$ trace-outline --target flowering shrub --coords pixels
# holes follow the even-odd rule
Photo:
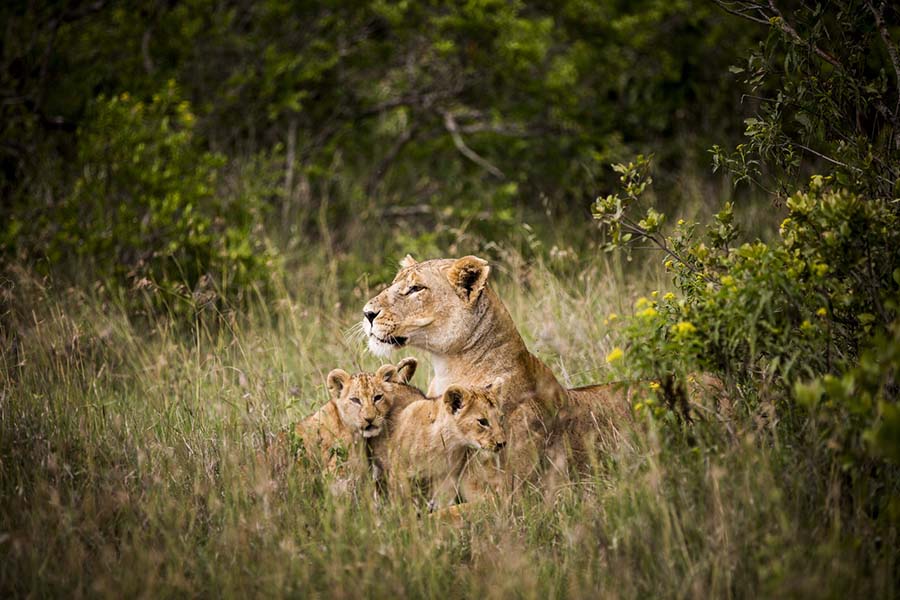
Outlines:
[[[787,201],[788,214],[774,242],[735,243],[740,234],[734,224],[732,206],[727,204],[702,234],[698,224],[679,221],[668,236],[660,232],[664,216],[651,209],[639,222],[627,216],[649,181],[649,160],[641,158],[629,165],[618,165],[626,193],[596,200],[593,214],[612,229],[614,243],[642,239],[651,241],[668,254],[666,264],[681,295],[666,294],[661,298],[640,298],[621,330],[625,350],[617,354],[615,364],[629,376],[640,379],[702,371],[719,373],[741,390],[750,408],[760,397],[760,387],[769,389],[776,406],[789,416],[797,405],[809,412],[834,450],[857,458],[863,455],[900,458],[895,432],[899,431],[896,376],[900,351],[898,308],[900,304],[900,224],[894,202],[862,197],[832,185],[828,177],[814,176],[806,190],[796,192]]]

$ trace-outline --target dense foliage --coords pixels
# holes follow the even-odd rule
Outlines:
[[[777,184],[776,199],[788,209],[777,236],[769,241],[742,240],[729,202],[701,234],[698,224],[680,219],[672,229],[665,228],[666,215],[652,206],[637,214],[652,182],[648,157],[614,166],[621,175],[622,192],[596,199],[593,214],[611,229],[611,247],[647,240],[660,250],[681,294],[640,300],[620,333],[627,348],[611,355],[629,377],[638,379],[670,373],[691,380],[699,371],[724,375],[741,401],[739,409],[754,413],[772,407],[768,416],[812,455],[827,455],[821,474],[837,465],[848,475],[840,488],[860,506],[876,515],[894,514],[900,451],[898,398],[900,366],[900,207],[898,200],[900,69],[891,81],[886,69],[897,64],[897,48],[883,20],[896,11],[883,4],[840,2],[826,10],[806,6],[791,15],[805,25],[797,28],[771,4],[726,3],[725,7],[773,29],[767,44],[749,58],[751,93],[768,87],[776,92],[761,103],[761,115],[746,120],[749,143],[737,147],[732,158],[715,148],[717,164],[733,171],[737,183],[749,180],[758,185],[764,172]],[[817,164],[829,174],[812,176],[808,184],[798,181],[804,152],[826,160]],[[669,417],[675,402],[659,403],[667,391],[656,389],[641,403],[657,416]],[[784,64],[776,67],[769,58],[780,49]]]
[[[109,99],[126,96],[150,110],[127,120],[107,143],[127,145],[130,137],[146,137],[146,152],[171,145],[178,130],[186,136],[168,181],[213,159],[218,180],[252,177],[255,195],[270,209],[266,232],[290,253],[308,251],[310,238],[352,259],[378,250],[401,256],[407,251],[436,252],[454,244],[460,236],[495,240],[506,237],[526,212],[581,213],[610,161],[651,145],[673,172],[705,163],[705,148],[737,132],[732,114],[740,98],[721,76],[732,58],[720,51],[722,44],[749,45],[754,35],[714,6],[699,1],[618,3],[512,3],[487,0],[464,3],[400,3],[368,2],[308,3],[193,0],[176,4],[101,0],[88,3],[4,3],[0,15],[8,33],[0,62],[0,190],[8,200],[2,211],[4,254],[59,263],[52,248],[66,236],[55,228],[82,199],[85,173],[96,183],[94,160],[105,152],[95,130]],[[143,216],[158,222],[184,210],[211,215],[220,209],[204,207],[208,200],[241,212],[247,199],[245,191],[219,187],[207,195],[184,190],[176,204],[163,209],[142,199],[163,192],[131,154],[112,149],[103,159],[133,191],[129,210],[147,211],[124,232],[126,240],[147,240]],[[161,108],[152,99],[174,81],[195,120],[160,127]],[[177,226],[152,233],[161,246],[193,246],[178,251],[196,257],[196,241]],[[92,195],[93,208],[109,213],[119,210],[121,193]],[[234,235],[243,235],[261,204],[257,201],[236,217]],[[111,237],[97,222],[80,222],[85,238]],[[397,233],[361,235],[361,227],[377,219]],[[378,260],[355,264],[355,270],[379,270]],[[80,253],[98,255],[102,247],[91,242]],[[39,212],[41,224],[22,229]]]
[[[60,265],[64,257],[81,257],[81,267],[95,270],[103,280],[113,285],[123,281],[135,286],[162,285],[168,294],[204,293],[264,282],[274,260],[259,238],[260,214],[264,207],[258,198],[244,189],[228,194],[218,180],[226,158],[210,152],[197,150],[194,135],[195,117],[188,102],[181,100],[173,82],[147,102],[136,100],[127,93],[108,99],[102,96],[91,105],[85,124],[79,132],[78,156],[81,172],[70,191],[50,210],[40,204],[13,217],[8,224],[7,241],[11,246],[19,239],[36,240],[48,265]]]
[[[758,102],[757,114],[745,120],[748,142],[729,153],[719,146],[714,147],[715,163],[733,172],[739,180],[751,181],[775,194],[789,195],[795,186],[797,174],[819,163],[830,170],[840,185],[876,197],[896,197],[900,191],[900,50],[895,33],[900,16],[896,3],[872,0],[840,0],[824,4],[801,5],[790,10],[780,10],[774,2],[716,0],[726,10],[753,23],[764,25],[770,32],[766,43],[729,70],[743,77],[747,95]]]

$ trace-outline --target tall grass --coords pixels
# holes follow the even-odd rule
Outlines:
[[[823,473],[797,440],[783,439],[775,422],[739,409],[732,423],[698,422],[688,436],[666,423],[640,423],[628,446],[602,460],[598,473],[547,495],[536,489],[480,507],[461,527],[423,516],[401,503],[375,504],[365,491],[353,498],[333,498],[322,475],[299,463],[275,470],[265,453],[275,435],[325,402],[324,376],[331,368],[374,369],[378,364],[348,332],[364,300],[340,296],[333,264],[313,266],[245,314],[198,305],[188,327],[182,314],[150,318],[132,317],[105,293],[63,289],[21,272],[6,284],[0,364],[0,592],[2,596],[314,595],[332,597],[673,597],[891,596],[897,594],[896,526],[887,540],[864,535],[877,515],[847,514],[841,509],[840,473]],[[527,263],[508,251],[494,269],[496,286],[528,343],[569,386],[610,379],[604,359],[613,344],[604,316],[629,311],[635,297],[666,285],[656,268],[624,274],[616,261],[600,258],[575,277],[554,274],[574,271],[552,263]],[[424,362],[414,382],[427,385],[427,357],[410,351]]]

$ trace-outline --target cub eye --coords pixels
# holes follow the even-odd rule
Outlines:
[[[425,287],[420,285],[412,285],[406,290],[407,291],[402,294],[407,296],[416,293],[425,289]]]
[[[381,394],[376,394],[373,398],[374,402],[379,402],[383,399],[383,395]]]
[[[357,397],[351,397],[350,400],[353,403],[358,405],[361,404],[361,400]]]
[[[481,426],[487,428],[489,427],[489,422],[487,419],[483,418],[479,418],[477,422]]]

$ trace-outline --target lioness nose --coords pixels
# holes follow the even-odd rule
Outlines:
[[[373,323],[374,319],[380,314],[380,311],[378,311],[364,310],[364,315],[369,322]]]

